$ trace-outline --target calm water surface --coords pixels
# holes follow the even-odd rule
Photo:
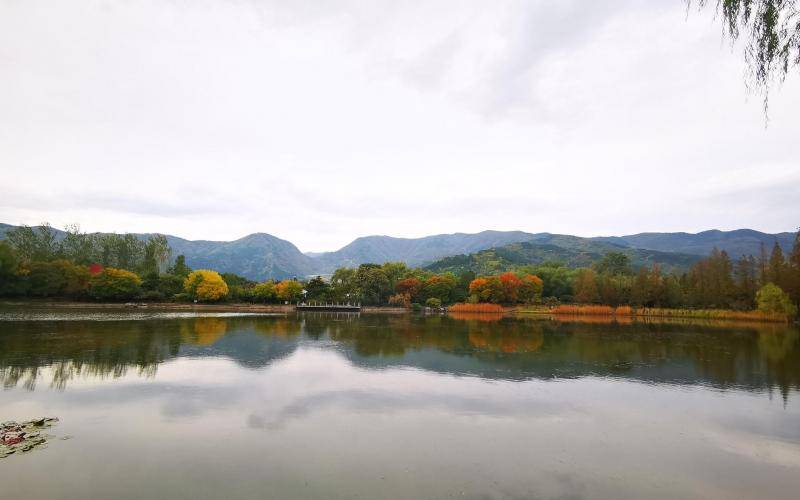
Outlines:
[[[465,498],[480,499],[682,499],[697,498],[796,499],[800,493],[800,331],[786,326],[570,322],[539,319],[332,315],[250,316],[0,310],[0,420],[19,420],[48,415],[62,419],[50,433],[70,440],[53,439],[46,449],[0,459],[0,499],[383,499]]]

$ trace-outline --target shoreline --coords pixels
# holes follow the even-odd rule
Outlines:
[[[4,300],[0,302],[0,307],[16,307],[39,308],[74,310],[88,309],[97,310],[125,310],[129,311],[138,310],[171,311],[200,312],[238,312],[261,313],[278,313],[285,314],[297,312],[294,305],[273,304],[232,303],[212,304],[167,302],[134,302],[122,303],[37,300]],[[399,314],[408,313],[406,309],[394,307],[362,306],[360,313],[373,314]]]
[[[761,313],[757,311],[741,311],[718,309],[696,309],[642,308],[630,308],[625,312],[616,313],[616,308],[612,308],[607,312],[585,312],[580,310],[580,306],[574,311],[560,311],[541,308],[519,308],[508,311],[520,315],[534,315],[560,317],[616,318],[621,320],[642,319],[678,320],[717,321],[744,322],[771,324],[795,324],[797,320],[784,315]]]

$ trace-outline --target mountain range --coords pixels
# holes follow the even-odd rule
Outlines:
[[[231,272],[255,280],[327,274],[342,266],[354,267],[369,262],[403,261],[410,266],[423,266],[439,271],[468,268],[481,271],[494,266],[533,264],[549,260],[559,261],[574,267],[587,265],[608,252],[619,251],[628,254],[635,266],[658,263],[667,268],[686,268],[716,247],[727,251],[733,259],[744,254],[758,255],[762,242],[769,252],[776,241],[786,253],[791,250],[795,235],[789,232],[770,234],[748,229],[729,231],[710,230],[698,233],[643,233],[621,236],[591,238],[547,233],[530,233],[519,231],[490,231],[433,235],[420,238],[399,238],[387,236],[363,236],[336,251],[304,254],[293,243],[265,233],[255,233],[233,241],[189,240],[166,234],[174,255],[185,255],[187,264],[193,268],[209,268],[224,272]],[[4,239],[6,232],[16,226],[0,223],[0,239]],[[143,239],[151,234],[143,233],[135,235]],[[58,239],[65,234],[59,230],[55,230]]]

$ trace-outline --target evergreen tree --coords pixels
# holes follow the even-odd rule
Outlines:
[[[645,267],[640,267],[639,271],[632,287],[631,296],[631,301],[634,305],[641,306],[650,306],[651,305],[650,281],[648,272]]]
[[[774,245],[770,256],[767,275],[768,281],[773,283],[782,289],[785,289],[785,281],[787,276],[785,259],[781,248],[777,241],[774,244]]]
[[[759,282],[760,286],[765,285],[768,281],[767,273],[768,271],[768,262],[766,250],[763,240],[760,244],[758,261],[759,273]]]
[[[742,255],[736,264],[734,272],[735,277],[736,297],[735,305],[740,309],[752,309],[755,304],[755,295],[758,288],[756,264],[755,259],[751,256],[746,256]]]
[[[800,230],[795,234],[795,239],[792,250],[789,256],[788,269],[790,277],[787,288],[794,303],[800,305]]]

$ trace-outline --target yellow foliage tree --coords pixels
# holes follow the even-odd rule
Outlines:
[[[303,288],[301,283],[293,280],[283,280],[275,286],[277,297],[281,300],[292,302],[298,300],[301,296]]]
[[[212,302],[220,300],[226,297],[229,292],[228,286],[219,273],[209,270],[199,270],[191,272],[184,282],[184,291],[193,299],[204,302]]]

